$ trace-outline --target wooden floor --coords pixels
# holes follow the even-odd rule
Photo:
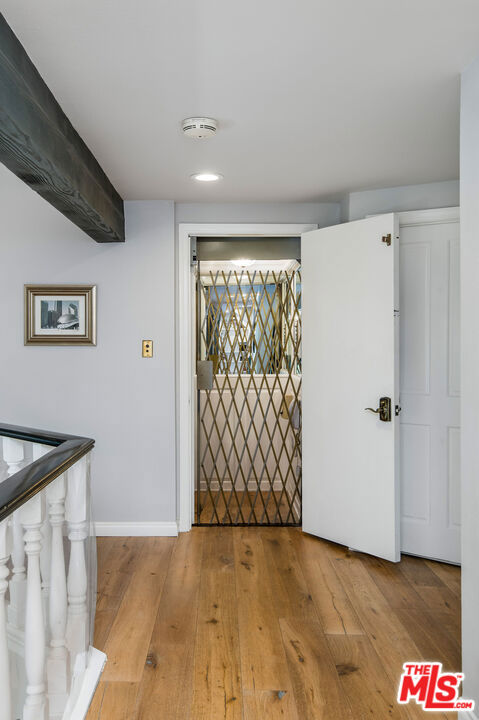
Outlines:
[[[98,540],[99,558],[98,608],[95,631],[95,645],[109,656],[87,720],[240,720],[348,720],[427,717],[417,705],[398,706],[395,701],[402,664],[407,660],[440,660],[449,670],[460,671],[460,571],[455,567],[408,557],[396,566],[302,534],[298,528],[216,528],[196,528],[178,538],[104,538]],[[453,713],[435,718],[457,717]]]

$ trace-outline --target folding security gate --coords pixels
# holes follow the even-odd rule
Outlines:
[[[261,270],[231,270],[231,263],[224,263],[222,269],[217,269],[218,263],[198,262],[197,287],[197,413],[196,523],[200,525],[297,525],[301,523],[301,275],[297,261],[283,261],[284,269],[271,271],[263,266]]]

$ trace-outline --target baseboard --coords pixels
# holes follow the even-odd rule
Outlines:
[[[94,523],[96,536],[115,536],[128,537],[137,536],[174,537],[178,535],[178,527],[176,522],[104,522],[98,521]]]

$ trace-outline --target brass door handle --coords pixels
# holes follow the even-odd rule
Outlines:
[[[388,397],[381,397],[379,401],[379,406],[377,409],[371,408],[365,408],[366,411],[369,411],[379,415],[379,419],[384,422],[391,422],[391,399]]]

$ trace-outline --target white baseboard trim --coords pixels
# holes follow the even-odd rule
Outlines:
[[[178,534],[178,526],[176,522],[105,522],[97,521],[95,524],[95,531],[97,536],[103,536],[138,537],[142,536],[169,537],[176,537]]]

